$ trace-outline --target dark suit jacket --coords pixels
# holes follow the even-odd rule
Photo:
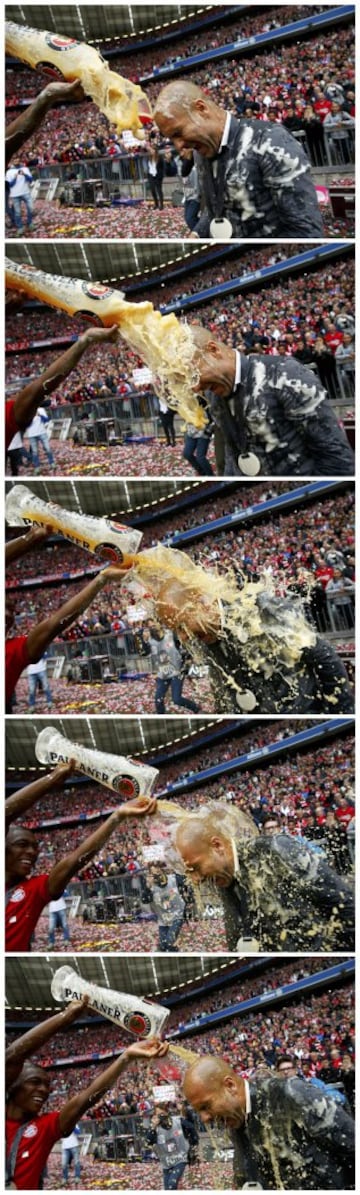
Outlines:
[[[211,399],[212,414],[224,437],[225,443],[225,459],[224,472],[226,476],[243,475],[238,464],[238,455],[247,452],[255,452],[261,463],[260,476],[354,476],[354,455],[345,433],[340,427],[325,390],[316,374],[294,358],[283,358],[254,354],[247,357],[241,354],[241,382],[228,400]]]
[[[312,950],[354,949],[354,898],[349,884],[333,870],[322,856],[311,848],[306,840],[300,840],[281,832],[271,837],[258,837],[247,841],[241,840],[237,847],[240,873],[228,889],[221,889],[228,949],[235,950],[238,937],[258,937],[261,950]],[[254,878],[257,886],[262,879],[262,887],[254,886]]]
[[[279,1179],[283,1188],[290,1190],[354,1190],[354,1156],[355,1132],[353,1119],[331,1095],[326,1095],[309,1082],[296,1078],[285,1080],[271,1077],[250,1083],[251,1111],[245,1128],[231,1132],[234,1148],[234,1188],[239,1189],[247,1182],[258,1182],[267,1190],[279,1190]]]
[[[250,237],[263,238],[267,236],[317,238],[323,236],[323,225],[315,188],[312,180],[310,163],[301,146],[283,126],[270,122],[231,117],[228,147],[222,152],[225,156],[225,169],[223,187],[225,200],[223,213],[232,223],[234,237]],[[214,214],[209,201],[208,177],[212,164],[196,152],[194,156],[198,168],[203,210],[195,229],[200,237],[208,237],[211,218]]]
[[[260,713],[316,713],[323,714],[354,713],[354,697],[350,687],[346,669],[331,644],[324,638],[317,636],[314,645],[304,648],[297,663],[291,666],[286,664],[279,658],[278,666],[273,658],[273,671],[267,678],[264,671],[251,666],[256,653],[257,641],[250,640],[244,645],[230,633],[208,644],[197,640],[196,655],[208,665],[211,685],[214,695],[216,713],[235,714],[241,709],[241,693],[249,689],[257,701],[253,708]],[[257,600],[261,613],[264,635],[260,645],[265,660],[268,649],[270,659],[271,627],[288,616],[292,599],[277,598],[263,594]],[[266,639],[269,634],[269,650]]]

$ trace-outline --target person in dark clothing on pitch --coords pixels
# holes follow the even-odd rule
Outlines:
[[[195,347],[194,363],[199,375],[197,390],[207,397],[213,419],[222,432],[225,443],[224,475],[229,476],[350,476],[354,476],[354,455],[345,433],[339,425],[327,393],[316,374],[294,358],[281,358],[252,354],[248,357],[218,339],[201,325],[194,324],[191,329]]]
[[[195,162],[198,168],[200,197],[202,210],[194,230],[199,237],[226,240],[234,238],[262,238],[267,236],[316,238],[323,235],[322,221],[315,188],[312,180],[310,163],[302,147],[282,125],[245,118],[237,119],[218,105],[196,85],[189,81],[180,79],[171,82],[160,93],[155,103],[154,119],[163,136],[171,138],[179,155],[185,150],[193,150]]]
[[[260,837],[254,827],[250,838],[239,831],[234,838],[225,807],[217,810],[190,816],[181,822],[176,831],[175,845],[191,882],[196,884],[210,879],[216,883],[222,901],[228,950],[246,949],[246,940],[252,940],[252,950],[313,950],[354,949],[355,905],[351,887],[308,842],[281,832]]]
[[[183,1086],[185,1096],[205,1124],[220,1118],[230,1129],[234,1150],[234,1188],[239,1189],[249,1184],[269,1190],[353,1190],[355,1182],[354,1160],[355,1128],[353,1119],[336,1100],[300,1078],[281,1079],[271,1076],[249,1082],[240,1076],[222,1058],[203,1056],[186,1071]]]

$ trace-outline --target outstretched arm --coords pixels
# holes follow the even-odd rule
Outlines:
[[[74,850],[57,863],[51,870],[49,876],[49,889],[52,900],[60,897],[70,879],[92,859],[106,843],[113,832],[118,827],[122,820],[129,816],[142,816],[156,812],[156,800],[152,798],[139,797],[137,800],[125,803],[112,813],[101,826],[90,835]]]
[[[21,1071],[24,1061],[34,1054],[40,1047],[48,1042],[54,1035],[74,1022],[87,1007],[89,997],[85,996],[81,1001],[73,1001],[63,1010],[33,1028],[10,1045],[6,1052],[5,1058],[6,1072],[6,1083],[7,1087],[14,1083]]]
[[[42,542],[48,537],[49,533],[47,528],[41,528],[31,527],[26,533],[14,539],[7,542],[5,546],[5,567],[26,555],[32,551]]]
[[[27,639],[28,663],[35,663],[41,658],[47,648],[60,632],[66,629],[89,607],[92,602],[103,589],[109,580],[122,581],[126,570],[109,566],[103,570],[75,595],[62,605],[54,614],[42,621],[30,631]]]
[[[47,370],[16,395],[14,406],[14,416],[19,430],[24,431],[33,418],[40,403],[54,391],[70,374],[88,348],[97,343],[115,342],[118,335],[118,328],[116,324],[109,328],[97,328],[89,329],[79,337],[77,341],[59,357],[54,360]]]
[[[14,819],[22,815],[41,799],[58,786],[63,784],[70,775],[74,769],[75,764],[71,761],[67,763],[60,764],[48,775],[44,776],[19,790],[6,800],[5,805],[5,819],[7,828]]]
[[[55,104],[64,100],[84,100],[84,93],[78,79],[70,83],[62,82],[49,84],[39,94],[31,105],[6,127],[5,134],[6,166],[10,163],[11,158],[39,127],[49,109]]]
[[[153,1059],[164,1056],[168,1050],[168,1045],[155,1038],[141,1044],[135,1043],[122,1052],[121,1056],[117,1059],[81,1093],[76,1095],[65,1104],[60,1113],[60,1125],[61,1135],[66,1135],[70,1133],[83,1113],[95,1105],[103,1094],[113,1087],[119,1076],[133,1060],[151,1061]]]

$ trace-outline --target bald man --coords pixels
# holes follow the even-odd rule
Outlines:
[[[226,240],[233,238],[263,238],[267,236],[315,238],[323,235],[323,227],[309,161],[300,145],[282,125],[247,119],[238,119],[218,105],[196,85],[186,80],[177,80],[169,84],[160,92],[155,105],[154,118],[162,135],[171,139],[180,155],[184,150],[193,150],[198,172],[202,211],[194,230],[199,237]]]
[[[268,837],[258,836],[254,830],[254,838],[238,837],[237,841],[225,830],[219,830],[217,820],[211,813],[207,816],[190,816],[178,826],[175,837],[175,844],[185,866],[187,875],[192,883],[197,884],[210,879],[216,883],[223,906],[227,944],[230,950],[240,949],[238,939],[252,939],[252,950],[314,950],[353,949],[355,912],[353,895],[349,884],[332,869],[319,852],[314,851],[308,842],[280,832]]]
[[[353,713],[354,700],[345,667],[330,643],[315,632],[305,618],[301,603],[292,596],[282,598],[260,591],[253,599],[253,622],[246,620],[246,601],[243,609],[239,592],[239,606],[214,600],[208,595],[199,593],[177,580],[164,580],[156,602],[157,616],[163,624],[175,630],[197,662],[207,665],[216,713],[233,714],[237,712],[250,713],[255,710],[260,713]],[[287,642],[290,648],[302,624],[302,644],[298,643],[294,652],[287,653]]]
[[[248,1082],[219,1057],[203,1056],[186,1071],[184,1082],[184,1094],[205,1125],[217,1117],[229,1127],[234,1147],[234,1186],[236,1190],[247,1184],[255,1184],[267,1190],[350,1190],[354,1189],[354,1158],[355,1136],[353,1119],[333,1097],[318,1090],[299,1078],[282,1079],[271,1077]]]
[[[215,423],[221,431],[225,446],[224,475],[229,476],[348,476],[354,476],[354,455],[345,433],[340,427],[327,393],[316,374],[293,358],[286,359],[255,354],[247,356],[219,340],[201,325],[194,324],[191,329],[195,347],[194,364],[198,372],[197,391],[207,397]]]

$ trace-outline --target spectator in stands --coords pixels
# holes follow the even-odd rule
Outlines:
[[[354,458],[348,440],[339,426],[326,394],[312,373],[296,362],[269,360],[265,357],[253,357],[246,359],[242,353],[224,344],[211,332],[199,325],[192,325],[192,332],[195,348],[194,363],[199,372],[198,391],[208,393],[214,417],[222,429],[226,444],[225,475],[256,475],[262,472],[276,476],[288,474],[312,476],[325,475],[351,476],[354,472]],[[230,399],[234,409],[232,414]]]
[[[322,1094],[321,1102],[316,1088],[299,1078],[282,1079],[271,1077],[249,1082],[237,1074],[229,1064],[221,1059],[205,1055],[185,1072],[184,1093],[205,1125],[217,1118],[224,1120],[231,1132],[234,1148],[234,1188],[241,1188],[246,1183],[256,1184],[268,1190],[282,1188],[311,1190],[354,1189],[354,1123],[352,1118],[331,1095]]]
[[[353,160],[353,153],[350,132],[351,129],[354,135],[355,123],[355,119],[347,111],[343,109],[342,103],[334,100],[331,104],[331,109],[326,115],[323,122],[325,133],[329,139],[331,158],[334,164],[346,165]]]
[[[34,806],[49,786],[56,786],[67,778],[75,768],[71,760],[68,764],[60,765],[50,777],[44,777],[14,794],[6,803],[6,823],[9,828],[6,839],[6,950],[21,952],[29,949],[31,939],[41,912],[50,901],[59,900],[71,878],[79,873],[101,849],[124,818],[143,816],[155,812],[156,801],[140,797],[134,801],[125,803],[117,809],[91,834],[74,850],[52,865],[48,874],[31,877],[31,873],[36,862],[38,851],[38,843],[34,834],[24,827],[12,824],[21,814]]]
[[[220,831],[218,818],[211,810],[208,814],[191,815],[178,825],[175,836],[175,845],[185,865],[188,878],[196,884],[211,878],[215,882],[223,903],[228,949],[237,949],[238,939],[256,939],[259,950],[282,949],[298,950],[310,944],[314,950],[336,947],[353,949],[354,917],[354,900],[349,884],[337,875],[320,854],[316,852],[302,839],[296,839],[285,833],[276,833],[271,836],[253,836],[249,842],[240,830],[235,842],[227,827]]]
[[[8,1095],[6,1130],[7,1187],[12,1185],[20,1189],[38,1190],[41,1183],[41,1175],[51,1150],[56,1142],[72,1133],[80,1117],[97,1103],[103,1095],[115,1085],[120,1075],[133,1060],[150,1061],[165,1054],[168,1048],[166,1044],[154,1038],[144,1043],[135,1043],[131,1045],[81,1092],[68,1099],[59,1111],[43,1114],[42,1110],[49,1096],[51,1080],[45,1069],[27,1062],[17,1078],[12,1082]]]
[[[233,237],[261,237],[265,235],[319,237],[322,233],[322,223],[315,189],[311,178],[310,165],[301,147],[283,127],[242,118],[238,120],[219,106],[195,84],[184,79],[167,84],[157,97],[154,118],[162,134],[172,139],[178,152],[188,149],[195,151],[203,211],[194,230],[197,236],[229,240]],[[216,178],[213,163],[218,165]]]

